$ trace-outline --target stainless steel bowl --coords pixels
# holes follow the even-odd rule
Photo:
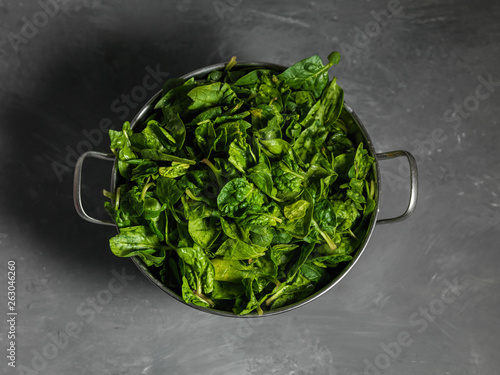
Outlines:
[[[157,272],[147,267],[140,258],[136,257],[131,258],[140,271],[154,284],[170,296],[182,303],[204,312],[221,316],[247,318],[266,316],[270,316],[290,311],[313,301],[329,291],[342,280],[345,275],[351,270],[364,251],[377,224],[383,224],[392,223],[406,219],[411,215],[416,207],[418,191],[417,165],[415,159],[409,152],[401,150],[380,153],[376,153],[368,133],[359,118],[348,104],[344,102],[344,106],[352,118],[353,122],[357,129],[357,142],[363,142],[369,153],[375,160],[372,168],[375,184],[375,200],[377,207],[371,219],[364,239],[356,252],[352,255],[353,259],[349,262],[338,266],[340,272],[326,286],[303,300],[274,310],[265,311],[263,315],[252,314],[246,315],[236,315],[230,312],[212,309],[186,303],[179,294],[165,286],[161,281]],[[379,162],[383,160],[400,157],[405,157],[409,163],[410,177],[409,181],[410,191],[408,206],[403,214],[392,218],[378,219],[381,180]],[[74,186],[73,195],[76,212],[86,221],[97,224],[115,226],[114,222],[93,218],[86,213],[83,207],[81,191],[82,167],[85,159],[89,157],[112,161],[114,162],[111,177],[111,186],[110,190],[113,194],[117,186],[119,177],[116,166],[117,161],[114,155],[100,152],[90,151],[81,155],[76,164],[74,174]],[[131,122],[132,129],[136,124],[141,124],[149,115],[162,94],[161,90],[150,99],[136,115]],[[212,71],[224,69],[226,63],[221,63],[199,69],[185,75],[181,78],[188,79],[192,77],[199,79],[206,77]],[[285,71],[286,67],[274,64],[255,62],[237,63],[233,69],[253,67],[258,68],[266,68],[278,71]]]

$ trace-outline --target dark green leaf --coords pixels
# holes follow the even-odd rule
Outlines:
[[[264,196],[261,191],[257,188],[245,178],[237,178],[228,182],[221,190],[217,198],[218,207],[222,214],[233,218],[237,218],[249,213],[256,213],[260,211],[261,207],[264,203]]]
[[[162,246],[157,236],[147,228],[143,226],[135,226],[121,229],[119,234],[110,239],[110,247],[112,252],[119,257],[126,257],[137,256],[141,258],[147,266],[160,266],[163,262],[165,258],[165,252],[166,246]]]
[[[278,78],[285,81],[290,88],[297,90],[307,90],[313,92],[316,98],[320,97],[329,80],[328,73],[329,68],[337,61],[333,60],[326,65],[323,65],[320,56],[312,56],[296,63],[278,76]]]

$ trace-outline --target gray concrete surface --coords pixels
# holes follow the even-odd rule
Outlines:
[[[495,1],[435,0],[307,1],[165,0],[44,0],[28,2],[0,0],[0,301],[2,305],[0,374],[94,374],[343,375],[366,374],[448,375],[495,374],[499,372],[500,300],[499,286],[500,128],[500,6]],[[74,211],[72,197],[74,159],[89,148],[107,152],[107,139],[100,129],[108,124],[118,129],[166,80],[206,65],[226,61],[235,54],[239,59],[288,64],[317,53],[324,58],[333,50],[342,52],[342,60],[335,72],[348,100],[369,131],[378,152],[401,149],[414,153],[419,165],[420,196],[416,213],[405,222],[377,226],[364,255],[342,282],[319,300],[286,314],[259,320],[228,319],[201,313],[170,298],[146,280],[129,260],[114,258],[106,243],[116,230],[82,221]],[[403,161],[380,163],[384,177],[380,217],[401,213],[407,200],[407,168]],[[92,215],[104,217],[100,189],[109,186],[110,164],[91,160],[84,168],[85,205]],[[8,265],[15,260],[15,324],[8,323]],[[14,342],[16,368],[9,366],[10,341]]]

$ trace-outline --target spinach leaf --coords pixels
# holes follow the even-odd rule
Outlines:
[[[214,82],[196,87],[189,91],[186,95],[194,101],[188,107],[189,110],[198,110],[220,105],[229,105],[235,103],[237,96],[227,83]]]
[[[213,289],[213,283],[215,275],[215,270],[210,260],[203,250],[197,246],[189,247],[178,248],[176,251],[182,262],[181,272],[183,277],[186,277],[190,287],[199,295],[210,293]]]
[[[259,277],[275,277],[277,273],[277,267],[268,257],[262,256],[251,262],[239,260],[227,259],[219,258],[217,257],[211,260],[215,270],[215,280],[237,283],[241,282],[244,278]]]
[[[227,122],[219,125],[215,129],[216,135],[214,145],[214,151],[221,152],[227,152],[231,143],[236,139],[245,138],[247,137],[247,129],[251,128],[251,124],[243,120],[237,120],[235,121]]]
[[[283,284],[283,287],[266,300],[266,305],[273,309],[285,306],[299,301],[311,294],[315,289],[315,284],[311,280],[307,278],[301,273],[300,273],[293,282],[289,283]]]
[[[212,292],[212,299],[217,300],[233,300],[245,293],[245,288],[243,284],[239,284],[228,282],[216,280],[214,282],[214,288]]]
[[[326,126],[333,125],[340,115],[343,107],[343,102],[344,94],[342,89],[338,84],[337,86],[336,78],[333,78],[323,93],[320,102],[321,104],[317,112],[315,113],[315,117],[320,120],[322,124]]]
[[[214,303],[204,295],[200,293],[193,289],[186,276],[182,276],[182,297],[185,302],[188,303],[203,307],[214,307]]]
[[[306,237],[309,233],[311,224],[313,219],[314,203],[310,193],[305,189],[300,200],[297,201],[292,205],[300,207],[300,211],[304,210],[304,212],[297,213],[295,212],[291,212],[288,214],[294,218],[292,220],[288,219],[281,228],[290,235],[296,238],[302,239]]]
[[[174,205],[180,200],[184,193],[184,191],[180,188],[180,184],[174,179],[167,177],[162,176],[157,179],[155,191],[157,195],[160,202],[166,206],[172,216],[176,221],[180,221],[176,208]]]
[[[215,255],[223,259],[236,260],[252,260],[259,257],[265,255],[266,248],[258,245],[252,244],[248,244],[243,241],[236,239],[229,238],[221,245],[215,253]]]
[[[122,131],[116,131],[111,129],[109,132],[110,144],[110,148],[115,154],[119,160],[125,160],[136,159],[137,157],[132,148],[130,137],[132,136],[132,132],[130,128],[130,122],[125,122],[122,128]]]
[[[258,188],[264,193],[271,197],[275,197],[277,190],[274,186],[273,180],[270,168],[267,162],[259,162],[258,164],[251,168],[247,172],[247,178]]]
[[[257,158],[250,146],[244,138],[239,138],[230,143],[228,154],[229,153],[228,161],[238,170],[242,173],[245,173],[247,170],[255,165],[257,161]]]
[[[334,52],[328,56],[329,62],[327,65],[323,65],[321,58],[317,56],[313,56],[300,61],[293,65],[278,76],[278,78],[283,80],[290,88],[297,90],[304,90],[311,91],[317,99],[321,95],[329,80],[328,71],[332,65],[339,63],[340,54]]]
[[[203,201],[195,201],[184,195],[182,200],[185,211],[184,215],[188,221],[188,232],[195,243],[204,249],[210,249],[221,233],[219,217],[216,212]]]
[[[337,221],[336,215],[333,207],[328,200],[324,199],[315,205],[312,223],[314,230],[309,236],[310,239],[314,238],[317,240],[325,241],[329,247],[331,251],[334,251],[337,247],[333,239],[335,235],[336,231]]]
[[[156,104],[154,108],[156,110],[162,109],[167,107],[171,109],[176,113],[182,114],[188,107],[192,100],[192,99],[186,95],[194,88],[199,84],[192,78],[185,82],[181,86],[176,84],[180,82],[176,82],[172,85],[170,85],[163,90],[168,89],[168,90]]]
[[[199,123],[194,133],[196,141],[206,159],[210,158],[211,153],[213,149],[216,139],[216,135],[215,130],[213,124],[210,120],[206,120],[200,123]]]
[[[125,257],[138,256],[144,261],[147,266],[158,266],[162,264],[165,258],[165,251],[167,247],[161,244],[159,238],[147,228],[143,226],[133,226],[131,227],[126,227],[121,229],[119,234],[110,239],[109,243],[111,251],[118,257]]]
[[[363,143],[360,143],[357,148],[354,158],[354,163],[349,170],[348,175],[350,178],[365,179],[374,161],[374,158],[368,154],[368,150],[363,147]]]
[[[304,163],[309,163],[312,157],[319,152],[320,147],[325,141],[328,135],[328,130],[323,124],[320,120],[316,120],[309,126],[302,131],[297,139],[294,144],[293,149],[299,156]]]
[[[178,114],[174,112],[171,108],[163,108],[163,115],[164,127],[169,133],[174,140],[177,150],[181,150],[183,146],[185,140],[186,134],[186,129],[184,123]]]
[[[221,190],[217,198],[217,202],[220,212],[228,217],[237,218],[250,213],[258,213],[264,203],[264,196],[260,190],[256,188],[254,184],[250,183],[246,178],[242,177],[229,181]]]
[[[171,166],[167,167],[159,167],[158,170],[158,174],[161,176],[171,178],[176,178],[184,175],[189,172],[188,171],[190,164],[185,163],[181,162],[177,162],[173,161]]]

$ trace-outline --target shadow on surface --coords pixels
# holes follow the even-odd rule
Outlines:
[[[133,264],[114,257],[109,250],[108,241],[116,232],[114,227],[94,225],[82,220],[75,212],[72,195],[74,160],[91,145],[94,150],[108,152],[108,132],[99,130],[99,124],[104,121],[116,129],[126,120],[130,120],[151,95],[159,91],[167,78],[178,76],[205,65],[220,61],[212,61],[217,40],[209,22],[197,23],[181,14],[187,21],[155,23],[150,34],[136,31],[141,27],[147,30],[147,25],[129,25],[128,30],[115,25],[111,31],[104,28],[86,28],[91,19],[77,22],[76,30],[70,30],[46,40],[33,40],[22,57],[35,55],[36,43],[50,44],[50,48],[39,56],[40,62],[29,61],[17,87],[10,92],[4,88],[8,105],[1,114],[3,126],[0,130],[5,157],[3,161],[0,205],[5,222],[3,230],[27,238],[32,253],[42,253],[64,267],[79,267],[85,270],[103,270],[107,278],[109,269]],[[112,163],[90,160],[85,164],[83,187],[85,206],[90,214],[104,218],[106,214],[102,207],[105,199],[100,195],[103,188],[109,189]],[[71,41],[71,34],[80,31],[86,35],[84,43],[80,37],[78,42]],[[23,85],[30,88],[23,92]]]

